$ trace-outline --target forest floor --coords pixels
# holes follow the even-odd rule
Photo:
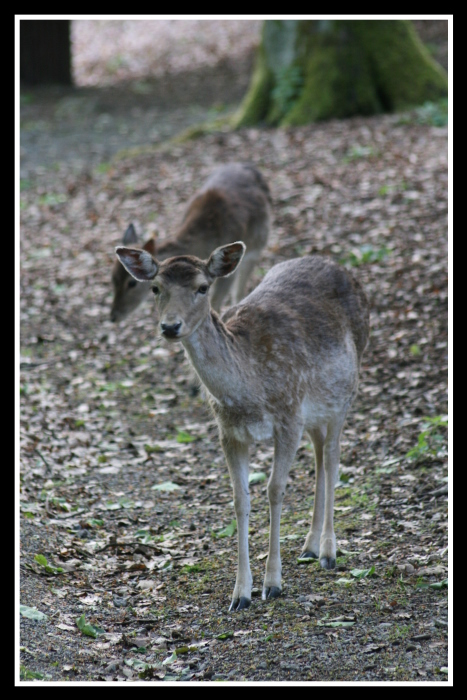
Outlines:
[[[20,546],[20,681],[171,683],[214,682],[446,682],[448,678],[448,472],[447,443],[448,293],[448,131],[436,105],[408,113],[330,122],[285,130],[260,128],[210,133],[182,143],[169,138],[201,120],[233,110],[246,90],[260,24],[242,27],[243,43],[233,61],[227,30],[189,33],[183,55],[174,50],[181,42],[154,42],[164,50],[164,75],[149,79],[138,61],[101,64],[90,51],[101,36],[114,45],[117,39],[89,26],[74,29],[77,90],[21,90],[20,295],[20,446],[18,475]],[[276,262],[311,253],[326,254],[355,271],[371,300],[371,337],[363,359],[359,393],[345,424],[334,518],[339,555],[334,571],[297,563],[313,509],[314,465],[312,447],[305,440],[297,452],[284,500],[281,534],[283,595],[272,601],[261,601],[260,593],[268,542],[267,478],[272,462],[272,443],[257,444],[251,452],[251,560],[256,594],[249,609],[234,614],[228,611],[236,570],[236,533],[231,488],[215,426],[201,395],[191,397],[189,369],[182,349],[158,338],[151,300],[118,326],[110,322],[112,252],[130,221],[145,236],[167,237],[181,221],[185,203],[218,163],[246,160],[256,163],[270,184],[273,201],[273,231],[250,290]],[[445,27],[429,21],[421,35],[441,61],[447,53]],[[133,45],[149,54],[141,25]],[[179,59],[191,54],[191,70]]]

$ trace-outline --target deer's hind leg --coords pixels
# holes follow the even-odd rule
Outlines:
[[[333,522],[334,508],[334,494],[339,470],[340,450],[340,440],[341,432],[345,416],[345,413],[342,420],[333,424],[328,424],[328,430],[324,444],[323,450],[324,454],[324,466],[325,496],[323,526],[321,531],[319,555],[321,566],[326,569],[334,568],[336,564],[336,541]]]
[[[325,496],[325,489],[324,466],[323,462],[324,442],[326,435],[326,428],[321,428],[308,431],[313,443],[315,458],[315,492],[313,512],[311,526],[306,538],[304,546],[300,558],[319,558],[320,548],[320,541],[324,518]]]
[[[334,497],[334,492],[338,474],[340,455],[340,438],[345,415],[344,411],[338,420],[329,423],[325,428],[310,431],[314,446],[316,468],[315,499],[311,527],[306,539],[301,558],[319,558],[321,566],[326,569],[334,568],[336,564],[336,542],[333,523]]]

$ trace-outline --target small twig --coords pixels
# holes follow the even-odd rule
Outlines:
[[[148,544],[143,544],[138,542],[134,543],[111,542],[107,544],[103,547],[95,552],[96,554],[102,552],[111,547],[139,547],[152,549],[159,553],[161,553],[160,547]]]
[[[45,506],[46,513],[51,517],[53,517],[54,514],[49,510],[49,492],[46,497]]]
[[[34,450],[42,460],[44,463],[46,467],[46,473],[53,474],[53,469],[38,449],[37,446]]]
[[[212,500],[212,493],[209,493],[199,501],[200,504],[204,504],[205,502],[210,501],[214,505],[224,505],[228,504],[231,500],[221,501],[216,501]]]
[[[430,492],[430,495],[435,496],[447,495],[448,493],[448,486],[447,484],[439,488]]]
[[[54,358],[49,360],[44,360],[40,362],[20,362],[20,370],[24,370],[35,369],[39,367],[45,367],[56,363],[61,358]]]
[[[66,519],[70,518],[75,517],[82,514],[86,510],[83,508],[70,512],[61,514],[61,513],[54,514],[54,518],[62,520],[62,519]]]
[[[116,621],[112,623],[114,624],[121,625],[127,625],[133,623],[151,624],[155,624],[160,623],[160,619],[155,619],[149,618],[151,619],[144,619],[138,618],[136,619],[132,619],[120,621]]]
[[[88,551],[80,548],[75,545],[73,545],[73,549],[80,555],[86,557],[91,557],[95,556],[95,554]]]

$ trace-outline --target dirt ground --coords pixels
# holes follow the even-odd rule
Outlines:
[[[194,45],[191,71],[162,43],[166,74],[149,80],[136,59],[114,85],[91,51],[94,34],[83,35],[79,90],[21,90],[20,314],[19,595],[21,606],[18,675],[21,685],[36,683],[227,683],[404,682],[437,684],[453,680],[448,657],[448,525],[447,388],[448,346],[448,130],[433,105],[405,114],[336,121],[284,130],[258,128],[208,134],[183,143],[168,140],[185,127],[234,109],[248,85],[258,26],[232,62],[224,29],[216,34],[224,47],[193,31],[186,52]],[[362,364],[360,389],[343,431],[340,477],[336,489],[335,525],[338,548],[337,569],[327,571],[297,562],[313,510],[314,467],[312,447],[304,440],[296,455],[284,502],[281,532],[283,595],[271,602],[260,599],[268,537],[267,479],[272,461],[272,443],[259,443],[251,453],[251,559],[255,590],[251,608],[234,614],[228,611],[236,570],[236,537],[231,488],[215,426],[201,395],[191,396],[189,368],[183,350],[158,338],[151,299],[118,326],[110,321],[112,251],[131,221],[143,236],[167,237],[180,223],[186,201],[218,163],[246,160],[256,163],[271,185],[274,226],[267,248],[250,284],[252,290],[272,265],[292,257],[320,253],[354,270],[371,300],[371,337]],[[440,61],[447,53],[446,26],[429,21],[420,34]]]

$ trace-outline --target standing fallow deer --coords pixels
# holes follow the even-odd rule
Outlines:
[[[246,285],[254,267],[258,262],[269,235],[271,216],[271,198],[269,188],[263,176],[253,165],[246,163],[230,163],[217,168],[188,203],[181,225],[172,237],[158,243],[153,237],[140,246],[134,226],[130,223],[123,237],[123,245],[141,248],[161,260],[180,255],[193,254],[207,258],[213,249],[239,239],[245,241],[248,251],[239,273],[233,277],[219,279],[213,286],[211,300],[212,307],[219,311],[222,303],[230,292],[232,303],[237,303],[243,297]],[[110,316],[112,321],[122,321],[149,295],[150,283],[136,281],[117,260],[112,270],[112,281],[114,294]]]
[[[158,263],[146,251],[117,247],[116,254],[125,267],[137,280],[149,283],[156,298],[162,335],[169,341],[182,343],[193,367],[205,388],[208,401],[218,424],[220,440],[231,475],[238,532],[238,570],[230,610],[239,610],[250,606],[252,583],[248,549],[249,493],[249,447],[252,442],[270,438],[274,439],[274,462],[267,488],[270,507],[269,551],[262,593],[263,599],[275,598],[281,593],[280,517],[288,473],[304,432],[308,433],[314,445],[316,478],[314,506],[311,527],[306,537],[301,557],[319,558],[322,567],[329,569],[336,565],[336,544],[333,522],[334,491],[339,465],[341,432],[348,409],[357,392],[359,368],[369,331],[369,312],[367,298],[359,282],[346,270],[326,257],[316,256],[298,258],[277,264],[268,273],[254,291],[220,317],[211,309],[208,292],[214,281],[231,275],[239,265],[246,249],[242,241],[216,248],[206,261],[193,256],[179,256]]]

